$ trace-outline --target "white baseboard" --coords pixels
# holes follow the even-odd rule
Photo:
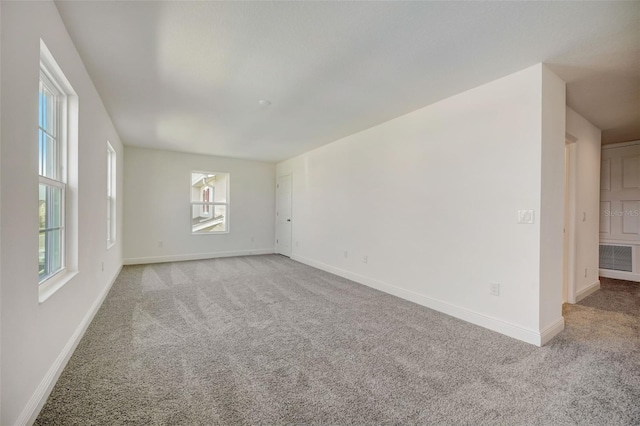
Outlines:
[[[405,289],[320,262],[300,256],[292,255],[291,259],[376,289],[466,321],[528,343],[538,346],[543,345],[564,328],[564,321],[562,317],[550,327],[540,332],[524,328],[520,326],[483,314],[436,299],[410,290]]]
[[[583,289],[576,292],[576,303],[577,303],[591,294],[600,289],[600,282],[599,280],[594,283]]]
[[[116,273],[108,285],[103,289],[62,350],[52,365],[49,369],[18,418],[15,425],[20,426],[32,425],[35,421],[40,411],[46,402],[54,386],[84,334],[89,325],[105,299],[122,268],[121,266]]]
[[[547,343],[554,337],[562,331],[564,330],[565,323],[564,319],[561,315],[557,320],[547,327],[543,329],[540,333],[541,337],[541,344],[538,346],[543,346]]]
[[[128,258],[123,261],[124,265],[131,265],[157,263],[196,260],[240,256],[271,254],[275,253],[275,248],[264,248],[262,249],[240,250],[233,251],[202,253],[178,255],[154,256],[148,257]]]
[[[622,271],[618,271],[603,269],[599,269],[599,276],[607,278],[617,279],[638,282],[640,282],[640,274],[629,272]]]

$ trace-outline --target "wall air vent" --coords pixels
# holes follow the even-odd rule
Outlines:
[[[600,245],[599,248],[599,260],[600,268],[603,269],[632,272],[632,247],[628,246]]]

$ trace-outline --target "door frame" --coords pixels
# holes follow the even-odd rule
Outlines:
[[[292,245],[293,237],[293,173],[286,173],[276,177],[276,214],[275,251],[278,255],[279,254],[286,256],[291,257],[293,253],[293,247]],[[280,228],[279,219],[279,199],[280,195],[279,188],[279,183],[280,179],[285,177],[289,177],[290,187],[290,218],[291,228],[289,246],[289,253],[281,253],[279,250],[279,226]]]
[[[576,304],[576,240],[577,214],[576,210],[577,204],[576,196],[577,182],[577,138],[566,132],[565,149],[565,163],[566,167],[565,174],[565,233],[566,245],[563,251],[563,297],[565,303]]]

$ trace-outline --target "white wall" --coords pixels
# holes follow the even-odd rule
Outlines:
[[[600,187],[601,149],[601,131],[573,110],[567,107],[566,112],[566,132],[577,139],[576,144],[576,223],[575,279],[576,295],[579,297],[593,289],[597,289],[599,285],[599,219]]]
[[[2,257],[1,255],[2,247],[0,243],[0,366],[2,365],[2,330],[1,323],[2,313],[1,309],[2,305],[2,267],[1,269],[2,261]],[[1,101],[0,103],[0,163],[1,165],[2,139],[2,122]],[[0,367],[0,420],[2,419],[2,370]],[[0,175],[0,224],[2,223],[2,197],[1,172]],[[0,41],[2,38],[2,2],[0,2]],[[1,48],[0,51],[0,83],[2,78],[2,73]],[[2,229],[0,225],[0,242],[2,240]],[[1,90],[2,85],[0,84],[0,99],[2,99]]]
[[[542,172],[541,176],[542,188],[540,219],[541,228],[540,237],[540,309],[539,328],[543,334],[555,335],[555,330],[563,328],[562,308],[563,268],[564,244],[565,174],[566,106],[565,83],[547,68],[542,66]]]
[[[119,225],[117,244],[108,251],[106,247],[106,140],[110,141],[118,154],[118,193],[122,195],[122,180],[123,148],[96,90],[60,18],[53,2],[2,2],[1,73],[2,106],[1,203],[1,284],[2,392],[0,425],[24,424],[33,420],[59,374],[122,264],[122,233]],[[78,208],[78,275],[41,304],[38,300],[37,238],[38,174],[37,119],[40,47],[40,37],[44,41],[79,97]],[[122,200],[120,196],[118,203],[121,212]]]
[[[275,164],[269,163],[137,148],[125,147],[125,192],[124,196],[125,210],[125,236],[124,257],[127,264],[182,260],[246,254],[270,253],[274,252],[275,190]],[[190,180],[192,171],[204,171],[230,173],[230,232],[225,234],[201,235],[192,235],[190,221]]]
[[[277,176],[293,173],[293,258],[534,344],[540,344],[562,329],[561,304],[562,259],[553,261],[543,255],[547,249],[554,254],[561,249],[563,215],[543,212],[541,221],[541,206],[563,201],[564,147],[564,85],[540,64],[476,88],[278,164]],[[536,224],[517,224],[517,210],[535,209]],[[490,282],[501,284],[501,296],[492,296],[489,291]],[[541,289],[542,275],[558,288]],[[540,298],[553,305],[541,314]],[[556,325],[551,331],[543,329],[543,325]],[[550,188],[556,184],[560,187],[559,192]]]

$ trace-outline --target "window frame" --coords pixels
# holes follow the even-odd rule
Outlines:
[[[213,235],[226,234],[230,232],[230,187],[231,173],[227,172],[217,172],[197,170],[192,170],[189,175],[189,215],[190,219],[189,221],[190,233],[195,236],[206,235]],[[193,180],[193,174],[214,175],[226,175],[226,202],[217,202],[213,201],[215,194],[215,188],[213,186],[209,196],[212,201],[206,202],[192,200]],[[193,231],[193,225],[192,218],[194,206],[201,206],[210,208],[207,211],[215,212],[215,206],[225,206],[225,231],[219,231],[203,232]]]
[[[41,233],[45,233],[45,245],[46,243],[46,233],[58,230],[60,233],[60,255],[60,268],[45,275],[41,276],[39,274],[39,285],[43,285],[49,280],[66,270],[66,228],[65,224],[66,212],[66,184],[58,181],[41,176],[39,176],[39,186],[43,185],[49,188],[56,188],[61,190],[61,195],[59,211],[60,223],[58,227],[49,227],[49,225],[45,223],[45,228],[41,229],[39,226],[38,233],[39,238]],[[52,258],[45,255],[45,263],[49,263]],[[50,211],[50,206],[47,206],[47,211]],[[50,266],[45,269],[50,270]],[[49,249],[52,247],[48,247],[45,249]]]
[[[107,249],[109,249],[115,245],[117,240],[117,175],[117,153],[108,140],[107,142]]]
[[[67,175],[66,171],[67,151],[68,97],[51,66],[40,58],[40,66],[38,96],[38,114],[40,115],[41,101],[40,91],[43,86],[50,92],[54,99],[53,108],[53,122],[54,132],[51,133],[40,126],[40,116],[38,122],[38,157],[39,161],[38,180],[38,185],[61,189],[61,197],[59,210],[60,226],[55,229],[49,228],[46,223],[44,229],[38,228],[38,239],[43,231],[45,235],[45,245],[47,246],[46,233],[56,230],[60,231],[59,253],[60,259],[60,267],[53,271],[49,271],[50,266],[44,268],[48,273],[42,275],[38,274],[38,286],[42,287],[54,278],[66,271],[67,244],[66,225]],[[41,153],[41,143],[40,131],[54,140],[54,176],[46,176],[46,159]],[[45,246],[45,263],[49,263],[51,258],[46,252],[54,247],[46,247]]]
[[[71,84],[42,39],[40,39],[40,52],[37,106],[34,110],[35,126],[37,137],[37,146],[35,150],[38,154],[38,185],[37,190],[39,194],[41,183],[53,187],[64,184],[64,191],[60,194],[61,211],[60,224],[64,227],[61,233],[61,262],[63,267],[41,279],[39,273],[39,266],[37,276],[38,302],[43,303],[79,273],[78,268],[78,182],[79,178],[78,161],[79,99]],[[43,75],[49,86],[55,88],[58,94],[56,122],[59,142],[57,152],[59,160],[59,173],[53,181],[59,183],[53,184],[47,176],[40,176],[47,169],[41,168],[40,159],[41,137],[39,129],[41,123],[40,96],[40,83]],[[40,217],[40,203],[38,202],[38,217]],[[38,225],[38,238],[40,238],[40,226]],[[38,249],[38,265],[40,261],[40,254]]]
[[[66,136],[67,96],[61,88],[60,85],[53,76],[53,74],[45,63],[40,61],[40,79],[39,84],[47,87],[54,97],[55,101],[54,110],[54,118],[53,122],[55,134],[49,133],[38,124],[38,128],[48,135],[55,139],[58,146],[55,157],[56,162],[59,166],[59,170],[57,170],[58,178],[52,176],[48,178],[66,183],[66,166],[65,162],[66,156]],[[43,166],[39,164],[39,175],[44,176],[42,173]]]

